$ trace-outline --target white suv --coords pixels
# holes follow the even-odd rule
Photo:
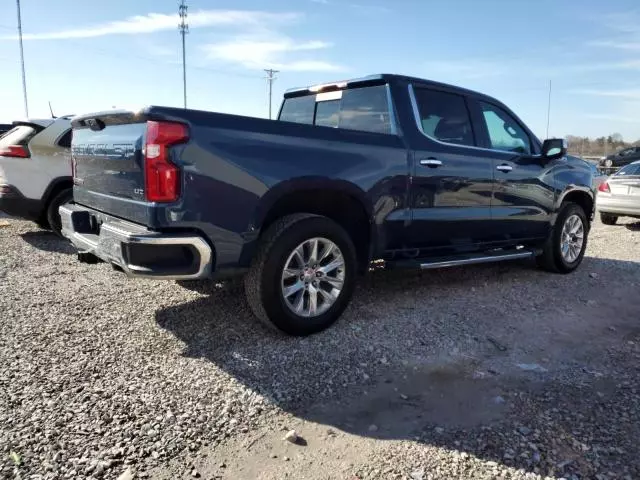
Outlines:
[[[72,200],[72,176],[70,159],[71,131],[70,117],[62,117],[55,119],[33,119],[13,122],[13,128],[0,137],[0,210],[9,215],[31,220],[44,228],[49,228],[59,234],[61,226],[58,208]]]

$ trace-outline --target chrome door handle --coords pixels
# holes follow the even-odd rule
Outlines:
[[[495,168],[500,171],[507,173],[513,170],[513,167],[509,165],[499,165]]]
[[[422,159],[424,160],[420,160],[420,164],[424,166],[429,166],[427,167],[435,168],[441,166],[442,166],[442,161],[435,159]]]

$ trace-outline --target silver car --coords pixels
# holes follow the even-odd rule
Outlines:
[[[640,161],[637,161],[623,167],[613,175],[605,182],[599,186],[597,196],[597,206],[602,222],[607,225],[614,225],[619,217],[624,216],[629,217],[640,218]]]

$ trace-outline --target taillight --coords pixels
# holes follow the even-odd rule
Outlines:
[[[178,199],[180,192],[180,169],[170,161],[169,146],[185,142],[189,139],[187,126],[181,123],[157,121],[147,121],[146,142],[144,155],[145,165],[145,198],[151,202],[171,202]]]
[[[0,147],[0,156],[7,157],[25,158],[29,158],[29,153],[26,147],[19,145],[10,145],[5,147]]]
[[[610,188],[607,182],[604,182],[599,185],[598,190],[600,192],[610,193]]]

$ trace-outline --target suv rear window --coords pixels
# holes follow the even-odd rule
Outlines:
[[[59,147],[69,148],[71,147],[72,135],[72,130],[69,130],[63,134],[60,138],[57,143]]]
[[[18,145],[27,146],[29,142],[39,131],[35,127],[26,125],[19,125],[10,130],[0,137],[0,147],[6,147],[12,145]]]
[[[392,134],[391,120],[386,85],[381,85],[358,88],[285,99],[278,120],[322,126],[388,134]]]

